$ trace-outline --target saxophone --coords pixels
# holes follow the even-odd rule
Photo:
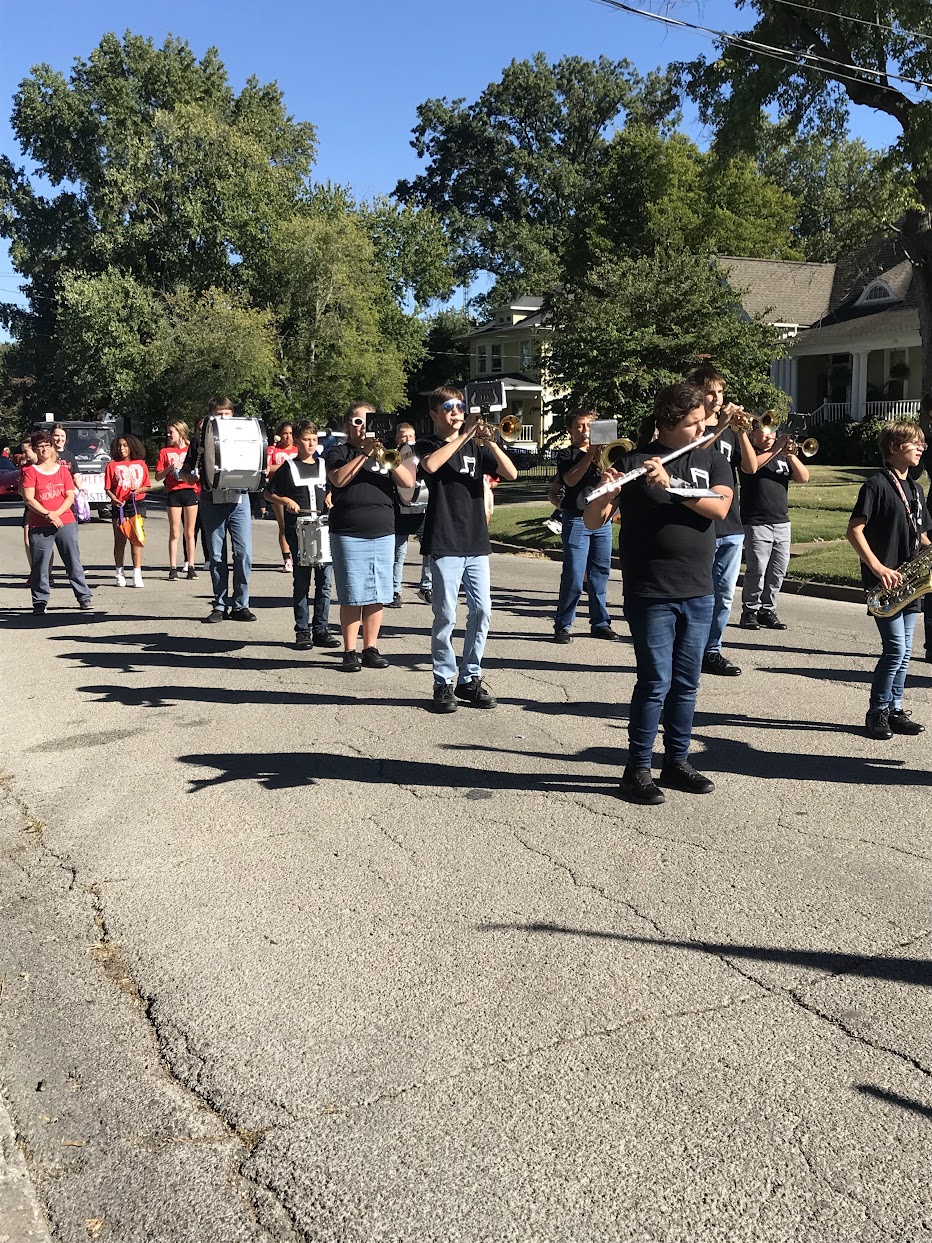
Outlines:
[[[894,616],[919,596],[932,591],[932,544],[921,549],[918,554],[897,568],[902,577],[898,585],[887,590],[879,585],[867,592],[867,607],[869,612],[876,617],[888,618]]]

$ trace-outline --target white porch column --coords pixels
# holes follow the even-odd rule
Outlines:
[[[852,371],[850,397],[850,414],[852,419],[856,421],[862,421],[866,414],[867,382],[867,367],[868,355],[867,351],[852,352]]]

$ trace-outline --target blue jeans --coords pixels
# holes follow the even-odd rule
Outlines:
[[[395,536],[395,551],[393,571],[393,589],[395,596],[401,593],[403,569],[406,558],[408,543],[410,536],[396,531]],[[418,587],[423,590],[431,590],[431,584],[429,562],[428,557],[422,557],[421,575]]]
[[[467,617],[460,682],[481,675],[481,663],[491,619],[490,564],[488,556],[459,557],[430,557],[432,589],[433,621],[431,651],[435,684],[445,684],[454,680],[457,674],[457,664],[451,641],[456,619],[458,597],[461,583],[466,593]]]
[[[293,594],[292,598],[295,626],[295,630],[311,630],[314,635],[325,633],[328,629],[329,612],[332,590],[332,568],[330,564],[315,566],[303,566],[298,563],[298,542],[296,529],[286,524],[286,537],[293,559]],[[309,626],[309,608],[308,599],[312,577],[315,583],[313,621]]]
[[[628,766],[632,769],[651,769],[654,742],[663,716],[665,762],[682,762],[688,755],[702,660],[716,599],[710,595],[683,600],[660,600],[644,597],[628,597],[625,602],[625,615],[629,625],[636,657],[637,679],[630,705]]]
[[[906,676],[911,655],[914,630],[919,612],[901,613],[889,618],[874,617],[882,642],[882,653],[873,673],[870,697],[870,711],[884,708],[901,709]]]
[[[729,619],[737,581],[739,575],[744,538],[743,533],[717,537],[713,567],[714,606],[711,626],[705,650],[707,654],[720,653],[722,638]]]
[[[205,542],[209,554],[211,579],[214,596],[212,610],[222,610],[228,607],[239,609],[248,607],[252,546],[251,513],[248,494],[242,492],[240,502],[217,504],[205,493],[201,493],[200,514]],[[229,568],[226,551],[226,538],[229,534],[233,560],[233,591],[231,600],[229,588]]]
[[[557,609],[554,622],[555,630],[568,629],[573,625],[585,578],[588,583],[588,603],[590,626],[594,628],[611,624],[606,603],[606,595],[611,563],[612,539],[612,525],[610,521],[592,532],[586,528],[582,515],[563,512],[562,517],[563,562]]]

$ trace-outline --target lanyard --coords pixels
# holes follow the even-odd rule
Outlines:
[[[918,548],[920,540],[920,533],[918,523],[918,519],[906,497],[902,484],[894,471],[887,467],[885,473],[897,492],[905,507],[909,524],[913,535],[911,555],[912,557]],[[918,512],[918,499],[910,480],[910,490]]]

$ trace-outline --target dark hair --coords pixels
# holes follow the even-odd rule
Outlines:
[[[363,400],[356,400],[350,404],[344,413],[343,418],[344,425],[348,425],[358,410],[364,410],[367,414],[376,412],[373,403]]]
[[[636,442],[636,448],[639,450],[645,449],[653,442],[656,437],[656,429],[654,419],[652,415],[648,415],[643,417],[639,425]]]
[[[320,434],[318,428],[314,422],[308,421],[302,421],[292,428],[296,440],[305,434],[310,433],[316,435]]]
[[[57,422],[52,425],[51,429],[50,429],[52,433],[59,430],[65,433],[67,438],[67,430],[61,422]]]
[[[145,449],[142,443],[135,435],[124,433],[114,437],[111,443],[110,452],[111,460],[118,460],[116,457],[116,446],[121,441],[125,441],[129,447],[130,460],[145,460]]]
[[[49,431],[43,429],[34,431],[29,438],[29,443],[34,451],[41,444],[52,444],[51,435]]]
[[[932,411],[932,390],[922,395],[920,401],[919,412],[920,416],[929,415]]]
[[[675,427],[680,423],[695,409],[699,407],[705,408],[704,393],[696,384],[685,382],[679,382],[663,388],[654,399],[653,422],[658,432]]]
[[[709,364],[703,364],[691,369],[685,376],[685,381],[703,390],[715,382],[723,385],[727,382],[726,377],[713,366]]]
[[[598,419],[599,415],[597,411],[591,408],[583,407],[578,407],[569,413],[566,417],[566,429],[569,430],[577,419],[581,418]]]
[[[227,409],[234,410],[234,403],[229,397],[223,396],[216,396],[211,398],[208,404],[208,411],[210,415],[221,409]]]
[[[285,428],[290,428],[294,436],[295,427],[291,420],[285,420],[279,424],[276,429],[276,434],[281,436]]]
[[[450,386],[441,386],[432,391],[429,397],[429,409],[432,411],[439,409],[447,400],[454,400],[465,401],[465,396],[463,391],[457,388]]]

